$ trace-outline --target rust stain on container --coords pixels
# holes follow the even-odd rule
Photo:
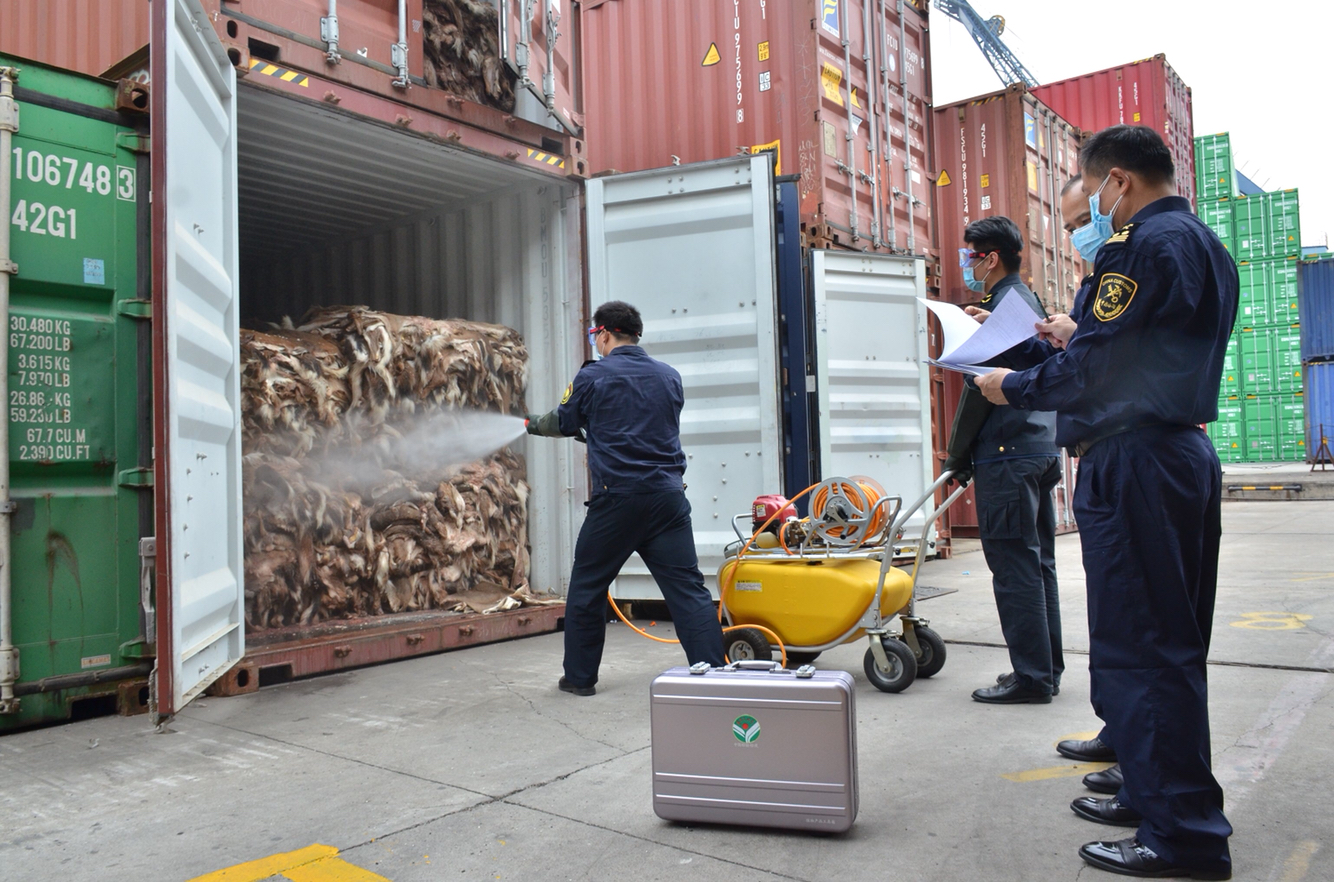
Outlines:
[[[1079,131],[1036,98],[1020,83],[1003,90],[935,110],[935,166],[938,178],[934,190],[937,239],[942,257],[940,297],[954,303],[974,303],[982,296],[966,289],[957,257],[966,224],[987,217],[1004,216],[1014,220],[1025,237],[1020,275],[1051,313],[1069,311],[1085,269],[1064,230],[1059,203],[1060,189],[1078,170]]]
[[[807,242],[815,246],[931,254],[930,59],[926,0],[898,3],[869,0],[739,4],[730,0],[700,0],[690,3],[595,0],[584,4],[582,23],[583,82],[591,172],[635,171],[760,152],[773,153],[778,173],[800,175],[801,214]]]
[[[149,3],[144,0],[3,0],[3,21],[0,25],[0,51],[92,75],[99,75],[149,42]]]
[[[1171,150],[1176,169],[1177,193],[1195,203],[1195,173],[1191,90],[1168,64],[1164,55],[1160,54],[1147,59],[1037,87],[1034,94],[1069,122],[1090,133],[1117,124],[1145,125],[1160,133]]]

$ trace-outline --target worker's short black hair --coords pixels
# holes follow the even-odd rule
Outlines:
[[[1170,183],[1174,180],[1175,170],[1171,153],[1160,135],[1153,129],[1145,126],[1117,125],[1101,130],[1087,139],[1080,149],[1080,168],[1095,177],[1102,178],[1114,167],[1137,174],[1152,184]]]
[[[1073,189],[1082,185],[1082,177],[1077,174],[1069,179],[1063,186],[1060,195],[1063,196],[1067,195]]]
[[[999,253],[1002,264],[1008,272],[1016,272],[1020,269],[1023,240],[1019,227],[1013,220],[1003,216],[982,218],[967,225],[964,232],[965,243],[974,251]]]
[[[610,301],[598,307],[594,314],[593,321],[594,327],[604,327],[614,335],[634,343],[638,342],[643,333],[643,321],[639,312],[634,306],[622,301]]]

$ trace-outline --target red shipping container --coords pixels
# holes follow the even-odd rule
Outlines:
[[[583,91],[592,172],[634,171],[766,151],[774,153],[778,174],[799,174],[803,231],[811,245],[930,254],[930,88],[927,0],[813,0],[794,2],[587,0],[582,11]]]
[[[149,3],[144,0],[4,0],[0,4],[0,51],[91,75],[99,75],[149,42]]]
[[[1171,152],[1176,168],[1177,193],[1195,205],[1195,173],[1191,90],[1168,64],[1163,54],[1144,60],[1036,87],[1033,94],[1064,118],[1089,134],[1116,124],[1145,125],[1161,133]]]
[[[941,261],[941,299],[960,304],[978,302],[982,296],[965,287],[956,254],[964,246],[963,231],[970,222],[986,217],[1003,216],[1013,219],[1025,236],[1020,275],[1051,313],[1069,311],[1085,269],[1063,228],[1059,191],[1077,172],[1080,132],[1041,102],[1020,83],[995,93],[936,109],[934,146],[936,181],[934,189],[936,231]]]

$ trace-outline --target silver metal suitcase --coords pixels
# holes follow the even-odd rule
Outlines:
[[[854,680],[845,671],[785,670],[776,662],[747,661],[714,669],[705,664],[673,668],[658,676],[651,685],[651,728],[654,812],[666,820],[736,824],[832,832],[849,830],[857,815],[858,797]]]

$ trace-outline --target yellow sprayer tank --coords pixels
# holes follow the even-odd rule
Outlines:
[[[760,558],[728,559],[720,568],[718,576],[723,602],[736,624],[762,625],[776,632],[786,645],[817,646],[837,640],[855,625],[872,604],[879,577],[880,561],[866,559],[793,557],[789,559]],[[910,575],[892,568],[887,572],[881,602],[881,615],[887,619],[907,607],[914,587]],[[860,629],[846,638],[852,640],[862,636]]]

